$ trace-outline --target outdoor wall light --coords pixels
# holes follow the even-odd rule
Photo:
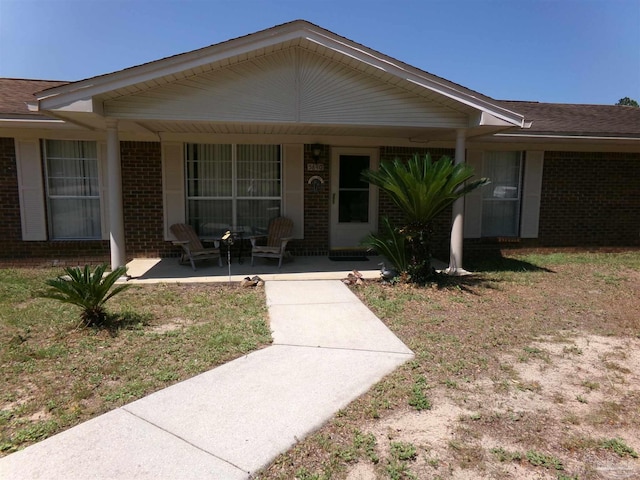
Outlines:
[[[323,145],[319,144],[313,144],[311,147],[312,156],[314,160],[316,164],[320,158],[323,149]]]

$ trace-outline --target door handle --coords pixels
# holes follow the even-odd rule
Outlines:
[[[332,195],[332,204],[335,204],[336,195],[334,192]]]

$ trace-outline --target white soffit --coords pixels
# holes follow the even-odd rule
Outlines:
[[[292,48],[188,78],[131,95],[115,98],[104,103],[105,115],[121,118],[130,118],[227,122],[257,122],[408,126],[458,128],[468,126],[468,115],[366,74],[349,66],[299,48]]]

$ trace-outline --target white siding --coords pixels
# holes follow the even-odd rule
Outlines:
[[[464,238],[480,238],[482,229],[482,187],[479,187],[465,196],[464,229]],[[472,180],[477,180],[482,177],[483,165],[483,152],[478,150],[468,150],[467,153],[466,163],[474,168],[475,174]]]
[[[523,185],[521,229],[520,236],[523,238],[538,238],[541,195],[542,180],[543,174],[543,167],[544,151],[526,151]]]
[[[282,192],[283,190],[283,215],[293,220],[294,224],[293,237],[299,239],[304,238],[304,146],[301,144],[283,145]]]
[[[467,126],[468,120],[465,114],[440,104],[428,101],[413,93],[335,60],[298,48],[292,48],[220,68],[131,95],[126,95],[105,102],[105,114],[126,118],[236,122],[264,122],[363,125],[379,125],[458,128]]]
[[[165,143],[162,144],[162,164],[163,186],[164,231],[164,236],[165,240],[175,239],[169,230],[170,226],[175,223],[185,223],[185,192],[184,169],[184,148],[182,143]]]
[[[47,231],[42,164],[39,139],[16,139],[15,144],[21,218],[22,232],[22,239],[26,241],[42,241],[47,240]]]

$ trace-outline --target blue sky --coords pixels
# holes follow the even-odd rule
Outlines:
[[[640,101],[640,0],[238,0],[0,0],[0,77],[80,80],[213,44],[296,19],[304,19],[422,69],[497,99],[532,100],[547,102],[611,104],[626,96]]]

